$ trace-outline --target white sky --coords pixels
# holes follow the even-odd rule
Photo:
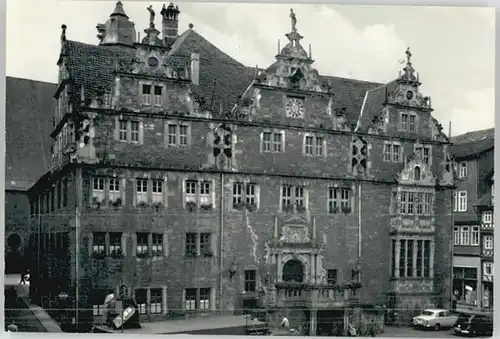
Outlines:
[[[304,37],[302,43],[306,47],[311,44],[315,66],[321,74],[339,76],[379,82],[387,82],[397,77],[407,45],[411,47],[413,65],[420,74],[424,95],[431,95],[435,115],[448,133],[448,122],[452,120],[452,134],[456,135],[467,131],[494,127],[494,99],[495,11],[487,8],[383,6],[310,5],[194,3],[180,2],[180,34],[193,22],[195,30],[223,51],[246,65],[267,67],[274,61],[278,39],[285,43],[284,34],[290,31],[289,11],[292,6],[297,16],[297,29]],[[7,75],[17,77],[53,82],[57,79],[57,61],[60,48],[60,25],[67,24],[67,39],[97,44],[96,24],[105,22],[114,8],[116,1],[64,1],[42,0],[31,1],[9,0],[7,8]],[[125,0],[123,4],[126,12],[142,36],[150,18],[146,8],[151,3],[156,11],[156,26],[161,28],[161,2],[136,2]]]

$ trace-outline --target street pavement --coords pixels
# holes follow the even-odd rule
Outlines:
[[[439,331],[425,330],[418,330],[411,327],[402,327],[384,326],[384,333],[377,335],[380,337],[399,337],[403,338],[407,337],[420,338],[459,338],[461,337],[454,336],[451,329],[447,329]],[[484,338],[488,338],[488,336],[484,336]]]

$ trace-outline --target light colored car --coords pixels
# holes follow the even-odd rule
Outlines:
[[[431,328],[437,331],[443,328],[452,328],[457,320],[458,316],[451,314],[450,311],[443,309],[425,309],[421,314],[413,318],[413,324],[415,328]]]

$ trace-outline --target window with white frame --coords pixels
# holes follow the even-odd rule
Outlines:
[[[109,200],[111,204],[116,204],[121,203],[121,202],[120,179],[116,178],[110,178],[109,181]]]
[[[162,313],[163,301],[163,296],[162,289],[160,288],[154,288],[150,289],[150,295],[151,299],[150,304],[150,314],[160,314]]]
[[[465,178],[467,175],[467,162],[463,161],[465,162],[460,162],[458,166],[459,168],[459,178]]]
[[[152,180],[152,200],[153,204],[162,204],[164,199],[163,198],[163,180]]]
[[[168,146],[187,146],[189,143],[189,137],[190,125],[185,123],[169,122],[167,125],[167,139],[166,141]]]
[[[163,87],[161,86],[156,85],[154,86],[153,99],[153,105],[158,106],[163,106],[164,101],[163,98]]]
[[[118,257],[122,256],[122,233],[118,232],[112,232],[110,233],[109,234],[109,243],[108,254],[112,257]]]
[[[415,278],[430,277],[430,260],[433,255],[431,251],[431,240],[403,239],[391,241],[391,261],[392,275],[393,277],[397,276],[402,278],[406,277]],[[399,263],[397,260],[398,257]]]
[[[307,135],[306,135],[304,139],[304,148],[303,146],[304,155],[313,156],[324,156],[325,152],[324,146],[325,142],[324,137],[319,136]]]
[[[467,191],[459,191],[458,194],[458,212],[463,212],[467,211]]]
[[[399,163],[401,160],[401,151],[402,149],[400,144],[396,143],[392,143],[386,142],[384,145],[384,153],[383,158],[384,162],[392,162]]]
[[[352,191],[350,188],[334,187],[330,187],[328,190],[328,213],[347,213],[351,212],[351,205]]]
[[[470,230],[469,226],[462,226],[461,231],[461,245],[465,245],[466,246],[470,245]]]
[[[480,243],[479,236],[480,238],[479,226],[472,226],[471,231],[471,246],[479,246],[479,241]]]
[[[453,195],[454,199],[453,204],[453,208],[454,212],[457,212],[458,210],[458,192],[455,191]]]
[[[105,178],[101,177],[94,177],[93,180],[93,192],[92,190],[93,196],[93,203],[103,203],[105,200]]]
[[[152,256],[155,257],[160,257],[164,255],[163,244],[163,234],[152,233]]]
[[[148,179],[144,179],[140,178],[141,179],[136,179],[136,204],[147,204],[148,202]]]
[[[137,304],[137,308],[140,315],[148,314],[147,313],[147,290],[145,289],[136,289],[135,292],[135,300]]]
[[[416,115],[417,114],[404,112],[405,113],[401,113],[400,118],[400,131],[411,132],[415,132],[417,129],[417,119]]]
[[[93,232],[92,245],[92,253],[93,257],[95,257],[102,258],[106,256],[106,233],[104,232]]]
[[[187,288],[189,289],[185,289],[184,302],[184,309],[187,311],[193,311],[197,309],[197,289],[193,288]]]
[[[454,238],[454,245],[460,245],[461,243],[460,227],[456,226],[455,226],[453,230]]]
[[[284,144],[284,136],[282,132],[263,132],[262,137],[262,152],[266,152],[268,153],[270,152],[279,153],[283,152]]]
[[[492,211],[484,211],[482,217],[482,219],[483,223],[488,224],[492,223]]]
[[[257,187],[255,183],[234,182],[233,185],[233,197],[232,195],[233,203],[233,208],[243,207],[243,205],[257,207]]]
[[[429,146],[423,146],[422,149],[422,159],[425,164],[430,165],[431,163],[431,147]]]
[[[117,140],[125,142],[137,143],[141,143],[142,137],[141,123],[139,121],[126,119],[117,120],[117,131],[116,136]]]
[[[200,310],[209,310],[210,308],[210,288],[201,288],[199,289],[200,293]]]
[[[493,263],[485,262],[484,261],[483,266],[484,274],[488,276],[492,276],[493,274]]]
[[[493,236],[489,235],[485,236],[484,235],[483,244],[484,249],[488,249],[489,250],[493,249]]]
[[[281,194],[281,207],[282,211],[292,211],[303,212],[307,210],[306,201],[306,190],[304,186],[298,185],[282,185]]]
[[[212,191],[213,184],[211,181],[203,180],[186,180],[185,185],[185,199],[186,207],[190,209],[197,207],[208,210],[214,208],[214,204],[213,189]]]
[[[152,85],[148,84],[142,84],[142,90],[141,94],[142,102],[144,105],[151,105],[152,101]]]
[[[213,253],[212,252],[212,247],[211,245],[212,237],[211,233],[200,233],[190,232],[186,233],[185,254],[186,257],[196,257],[200,256],[207,257],[211,257]]]
[[[137,257],[141,257],[143,258],[149,256],[149,234],[147,233],[142,233],[142,232],[136,234],[136,253]]]

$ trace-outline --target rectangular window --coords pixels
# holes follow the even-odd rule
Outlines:
[[[422,215],[423,213],[424,194],[425,193],[417,193],[416,196],[416,214],[418,215]]]
[[[105,193],[104,189],[105,185],[105,181],[104,178],[94,177],[93,180],[93,203],[100,203],[104,202],[105,198]]]
[[[59,181],[57,184],[56,188],[57,194],[57,208],[60,209],[62,205],[62,183]]]
[[[396,240],[392,239],[394,240],[391,240],[391,276],[394,277],[396,272],[396,250]]]
[[[122,233],[115,232],[111,232],[110,234],[109,232],[109,248],[108,252],[110,256],[115,257],[121,257],[122,255]]]
[[[147,84],[143,84],[142,87],[142,103],[145,105],[151,105],[152,97],[151,88],[152,86]]]
[[[244,288],[245,292],[255,292],[256,290],[256,270],[245,270],[244,275],[245,275]]]
[[[314,137],[312,136],[306,136],[305,139],[305,144],[304,151],[306,155],[313,155],[314,141]]]
[[[392,162],[398,163],[400,162],[401,146],[397,144],[394,144],[392,148]]]
[[[199,305],[200,310],[209,310],[210,308],[210,288],[201,288],[199,289],[200,295],[200,300]]]
[[[305,187],[301,186],[282,185],[281,193],[282,211],[290,211],[295,210],[301,212],[307,209],[305,198]]]
[[[458,208],[458,212],[463,212],[467,211],[467,191],[459,191],[458,194],[458,204],[459,202]]]
[[[209,206],[212,204],[211,193],[211,183],[207,181],[203,181],[205,182],[200,182],[200,192],[199,196],[200,200],[200,205],[203,206]]]
[[[399,267],[399,275],[400,277],[404,277],[405,275],[405,267],[406,267],[405,263],[406,257],[406,240],[400,240],[400,248]]]
[[[127,125],[127,120],[119,120],[119,141],[127,141],[128,139],[127,134],[128,130]]]
[[[162,312],[162,306],[163,296],[162,289],[160,288],[152,288],[150,291],[151,302],[150,303],[150,314],[161,314]]]
[[[453,204],[453,208],[454,212],[457,212],[458,210],[458,192],[455,191],[453,195],[454,199]]]
[[[417,240],[417,244],[416,263],[416,276],[418,277],[422,277],[423,272],[422,268],[423,258],[423,240]]]
[[[463,162],[459,163],[459,178],[465,178],[467,175],[467,162]]]
[[[433,195],[432,193],[425,193],[424,196],[424,214],[427,215],[432,215],[432,211],[433,211],[432,207]]]
[[[479,246],[479,226],[473,226],[471,232],[471,245],[474,246]]]
[[[92,302],[92,306],[93,316],[103,316],[104,314],[105,307],[104,302],[106,297],[107,291],[104,289],[93,289],[91,294]]]
[[[136,251],[137,257],[141,257],[144,258],[148,256],[149,256],[149,234],[147,233],[137,233],[137,238]]]
[[[411,215],[414,214],[414,192],[407,192],[407,214]]]
[[[408,127],[408,114],[403,114],[405,113],[401,114],[400,123],[400,127],[402,131],[407,131]]]
[[[136,204],[147,204],[148,202],[148,180],[146,179],[136,179]]]
[[[161,180],[152,180],[152,202],[155,204],[162,204],[163,202],[163,181]]]
[[[484,249],[488,249],[489,250],[493,249],[493,236],[491,236],[487,235],[489,236],[485,236],[484,235],[483,244]]]
[[[327,272],[327,281],[328,285],[336,285],[337,283],[337,269],[328,269]]]
[[[177,125],[171,124],[169,124],[168,127],[168,145],[175,146],[173,145],[177,145]]]
[[[398,144],[385,143],[387,144],[384,144],[384,151],[383,160],[386,162],[392,162],[399,163],[400,161],[401,150],[401,146]]]
[[[163,255],[163,234],[157,234],[153,233],[152,236],[152,256],[155,257],[162,257]]]
[[[346,188],[334,188],[330,187],[328,193],[328,203],[329,213],[339,213],[341,212],[346,213],[350,212],[351,206],[351,190]]]
[[[460,231],[460,227],[455,226],[453,230],[454,236],[454,245],[460,245],[461,241]]]
[[[156,106],[162,106],[163,104],[163,88],[160,86],[154,86],[154,95],[153,100],[154,100],[153,104]]]
[[[135,301],[136,301],[139,314],[142,315],[147,314],[147,290],[145,289],[136,289],[135,292]]]
[[[193,311],[197,309],[197,289],[187,288],[189,289],[185,289],[185,293],[184,308],[187,311]]]
[[[130,123],[131,131],[131,142],[138,143],[139,141],[139,122],[135,121],[131,121]]]
[[[492,223],[492,211],[486,211],[484,212],[483,213],[483,218],[482,216],[483,222],[483,223],[488,224]]]
[[[429,165],[430,163],[431,151],[430,147],[428,147],[424,146],[423,149],[422,159],[425,164]]]
[[[414,241],[412,240],[407,240],[407,248],[406,252],[407,256],[406,260],[407,262],[406,266],[407,270],[406,275],[408,277],[413,277],[413,256],[414,250],[413,245],[414,247]]]
[[[197,255],[197,233],[186,233],[186,242],[185,255],[188,257],[196,257]]]
[[[247,183],[246,186],[245,194],[246,204],[249,205],[257,205],[256,188],[256,184],[252,183]]]
[[[461,245],[465,245],[466,246],[470,245],[470,228],[467,226],[462,226],[461,231]]]
[[[384,156],[383,158],[384,162],[391,162],[392,160],[392,145],[390,144],[384,144]]]
[[[278,133],[277,132],[273,133],[273,152],[276,152],[281,153],[282,151],[282,146],[283,140],[282,133]]]
[[[94,232],[93,235],[92,253],[94,257],[104,257],[106,254],[106,243],[105,238],[106,236],[104,232]]]
[[[492,263],[484,263],[484,274],[489,276],[493,275],[493,267]]]
[[[195,181],[186,181],[186,187],[185,185],[186,193],[186,202],[189,202],[196,203],[197,199],[197,182]]]
[[[400,214],[407,214],[407,192],[402,191],[401,193],[400,191]]]
[[[200,238],[199,236],[200,242],[199,246],[200,250],[200,255],[203,256],[208,257],[212,256],[211,245],[211,234],[209,233],[200,233]]]
[[[396,192],[392,192],[391,199],[391,208],[390,206],[391,212],[392,214],[396,214],[398,211],[397,212],[398,202],[398,193]]]
[[[186,146],[188,143],[188,126],[186,125],[179,125],[179,145],[182,146]]]
[[[424,270],[423,268],[424,277],[429,277],[430,275],[430,255],[431,257],[430,248],[430,242],[429,240],[425,240],[424,243],[424,251],[423,262]]]
[[[411,132],[415,132],[416,130],[416,116],[412,115],[409,115],[409,125],[408,125],[410,133]]]
[[[120,199],[121,201],[120,183],[120,179],[116,178],[110,178],[109,181],[109,199],[111,204],[116,204],[119,200]]]
[[[322,137],[316,137],[316,156],[323,156],[324,154],[324,138]]]
[[[244,184],[242,183],[234,183],[233,186],[233,206],[235,206],[243,203],[243,188]]]
[[[62,206],[65,207],[67,206],[68,202],[68,183],[67,178],[63,178],[62,181],[62,191],[63,189],[62,196]]]
[[[262,148],[263,152],[271,152],[271,143],[272,133],[270,132],[264,132],[263,135],[263,144]]]

